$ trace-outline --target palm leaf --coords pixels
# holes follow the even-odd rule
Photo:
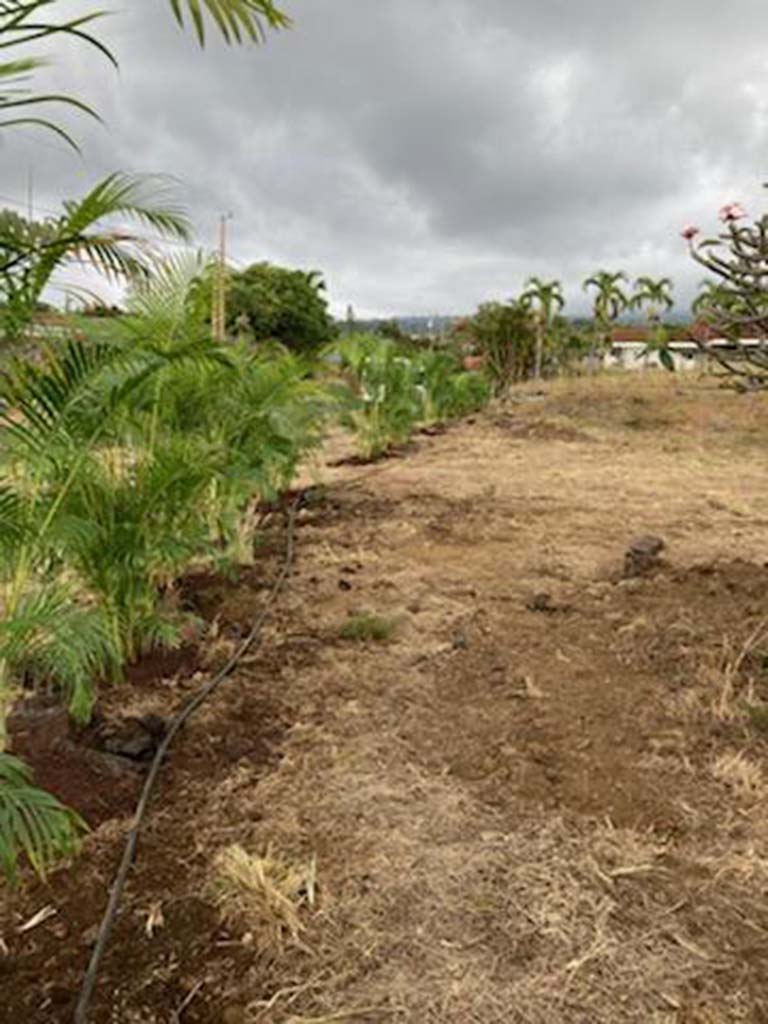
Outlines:
[[[118,655],[108,631],[107,619],[101,610],[82,606],[76,603],[66,587],[52,584],[34,589],[23,596],[12,613],[0,621],[0,658],[8,664],[14,673],[26,672],[38,680],[50,682],[60,687],[73,717],[80,721],[88,721],[93,703],[95,680],[114,664]]]
[[[105,15],[102,10],[60,22],[38,21],[37,17],[44,14],[56,0],[4,0],[0,5],[0,51],[15,47],[27,47],[43,40],[62,35],[80,40],[98,51],[117,67],[116,61],[110,50],[84,27]],[[98,119],[98,115],[89,105],[74,97],[64,94],[36,94],[31,92],[26,84],[32,73],[49,63],[39,56],[26,56],[19,59],[0,61],[0,117],[7,111],[49,104],[63,104]],[[22,125],[35,125],[52,131],[77,150],[77,145],[68,132],[47,118],[38,116],[22,117],[11,116],[0,120],[0,128]]]
[[[205,13],[214,22],[227,43],[241,43],[245,38],[256,43],[265,40],[267,28],[275,30],[287,28],[291,25],[290,18],[278,9],[272,0],[169,0],[174,16],[180,25],[184,25],[185,11],[191,22],[200,45],[205,44]]]
[[[80,836],[86,829],[86,825],[78,815],[66,808],[52,795],[34,786],[31,771],[21,760],[0,751],[0,870],[13,885],[18,879],[19,858],[25,857],[41,877],[61,857],[76,853]]]

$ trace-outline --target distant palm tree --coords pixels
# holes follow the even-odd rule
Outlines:
[[[657,324],[660,319],[662,312],[671,310],[675,304],[671,294],[673,287],[673,282],[667,277],[656,279],[646,276],[639,276],[634,283],[634,292],[629,302],[630,307],[639,309],[646,308],[648,320],[653,324]]]
[[[661,319],[662,313],[673,309],[674,303],[672,296],[673,282],[667,277],[656,279],[647,276],[639,276],[634,283],[634,291],[629,303],[630,308],[645,309],[648,322],[648,330],[646,344],[639,356],[644,358],[647,366],[648,355],[655,353],[661,365],[671,372],[675,369],[674,357],[669,347],[671,336]]]
[[[555,280],[546,282],[535,276],[531,276],[528,280],[521,296],[521,301],[525,307],[532,310],[535,320],[536,340],[535,344],[534,375],[535,379],[540,379],[542,368],[544,341],[550,330],[557,312],[563,309],[565,302],[560,281]]]
[[[600,270],[585,280],[583,286],[584,291],[594,290],[593,304],[594,342],[590,355],[591,368],[594,373],[596,352],[603,352],[610,343],[612,324],[628,306],[630,300],[621,286],[621,282],[628,282],[625,272],[611,272]]]

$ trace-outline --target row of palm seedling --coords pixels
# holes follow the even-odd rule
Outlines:
[[[13,878],[22,853],[40,870],[75,845],[81,821],[33,786],[26,768],[8,753],[7,717],[20,693],[43,686],[61,696],[76,720],[87,722],[94,702],[96,680],[118,684],[126,666],[152,647],[177,645],[188,620],[174,598],[176,580],[195,563],[241,563],[253,552],[256,504],[273,498],[288,485],[304,452],[320,440],[323,422],[333,406],[330,396],[295,357],[281,350],[262,352],[211,343],[210,329],[188,296],[200,267],[174,265],[133,296],[131,314],[108,343],[65,342],[45,352],[41,360],[10,362],[0,386],[0,813],[0,869]]]

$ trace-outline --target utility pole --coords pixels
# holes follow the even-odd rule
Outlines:
[[[33,198],[34,182],[32,165],[29,164],[27,178],[27,217],[30,225],[34,218],[34,209]]]
[[[216,277],[214,283],[212,303],[212,330],[213,340],[218,343],[223,343],[226,339],[226,262],[227,240],[227,221],[232,218],[232,213],[220,216],[219,243],[219,250]]]

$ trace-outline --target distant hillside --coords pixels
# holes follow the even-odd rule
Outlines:
[[[364,332],[375,332],[386,324],[390,324],[395,321],[404,333],[414,336],[422,336],[439,334],[444,331],[448,331],[459,316],[436,315],[432,317],[422,316],[409,316],[405,315],[386,318],[354,319],[354,330]],[[340,326],[344,328],[346,321],[340,321]]]
[[[472,314],[455,314],[457,315],[413,316],[403,315],[389,318],[355,319],[354,330],[362,332],[377,332],[382,326],[396,321],[403,332],[412,336],[434,336],[449,331],[456,321]],[[644,315],[629,311],[620,317],[618,323],[635,326],[645,325],[647,321]],[[690,323],[690,316],[680,312],[673,312],[664,316],[665,322],[672,327]],[[587,315],[566,317],[575,327],[587,327],[592,322]],[[346,321],[339,321],[339,325],[344,329]]]

